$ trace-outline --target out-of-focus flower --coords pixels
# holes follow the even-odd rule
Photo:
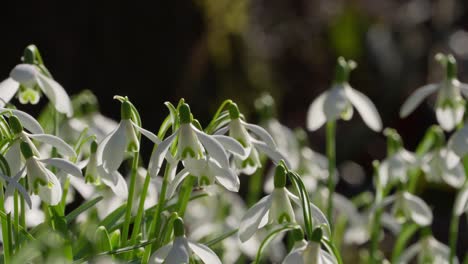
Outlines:
[[[436,115],[438,122],[443,129],[447,131],[453,130],[457,124],[461,123],[465,110],[465,101],[461,95],[462,93],[466,98],[468,95],[468,85],[460,82],[456,76],[456,59],[451,55],[437,54],[435,58],[440,62],[445,69],[446,72],[444,80],[436,84],[429,84],[417,89],[403,104],[400,111],[400,117],[403,118],[411,114],[416,107],[427,97],[431,94],[437,91],[438,92],[436,105],[435,106]]]
[[[315,229],[313,236],[317,236],[310,241],[303,240],[296,241],[291,251],[285,258],[282,263],[283,264],[334,264],[338,263],[335,257],[326,251],[321,249],[321,245],[320,241],[322,236],[322,233],[320,229]]]
[[[402,264],[412,263],[411,261],[416,257],[418,263],[435,263],[442,264],[455,263],[455,264],[459,263],[457,258],[455,257],[454,261],[450,263],[450,251],[449,247],[440,242],[431,236],[426,236],[416,243],[406,249],[400,257],[397,263]]]
[[[221,264],[221,262],[217,255],[209,248],[202,244],[192,242],[186,239],[183,221],[180,217],[175,219],[173,223],[174,229],[174,241],[160,248],[154,253],[151,256],[149,262],[151,264],[160,264],[165,263],[170,264],[189,263],[190,255],[195,254],[199,258],[206,264]]]
[[[401,147],[400,149],[390,156],[383,160],[379,167],[378,174],[380,186],[385,186],[388,184],[392,184],[399,181],[405,183],[408,179],[408,171],[410,168],[417,167],[419,163],[415,155]]]
[[[315,99],[310,106],[307,115],[307,126],[308,130],[313,131],[317,130],[327,121],[331,121],[339,119],[347,120],[351,119],[353,112],[353,105],[357,110],[368,127],[375,131],[380,131],[382,128],[382,122],[377,110],[373,103],[365,95],[351,87],[348,82],[349,73],[356,67],[356,63],[352,61],[347,61],[341,57],[338,60],[335,81],[330,90],[324,92]]]
[[[437,183],[444,182],[451,186],[455,188],[460,188],[464,184],[465,180],[465,174],[463,166],[460,162],[452,168],[450,168],[447,161],[448,157],[456,154],[450,152],[449,154],[450,150],[446,148],[441,148],[425,155],[423,159],[422,169],[426,175],[426,178],[430,181],[436,182]]]
[[[415,223],[421,226],[427,226],[431,224],[433,219],[433,215],[431,210],[425,202],[420,198],[414,195],[407,192],[403,192],[393,195],[389,196],[384,199],[379,206],[385,207],[386,206],[393,203],[392,212],[396,219],[402,221],[411,220]]]

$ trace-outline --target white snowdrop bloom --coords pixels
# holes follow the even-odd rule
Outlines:
[[[25,210],[26,227],[35,227],[43,222],[44,222],[45,216],[40,206],[41,202],[41,200],[39,196],[32,194],[34,195],[30,195],[31,203],[31,207],[26,207]],[[14,197],[12,196],[8,196],[7,198],[6,196],[4,207],[5,205],[5,211],[8,213],[12,213],[13,216],[14,214]],[[23,209],[23,208],[20,208],[20,212]]]
[[[191,115],[189,106],[186,104],[182,104],[179,108],[180,126],[176,131],[161,142],[153,152],[150,160],[149,169],[150,175],[154,176],[158,175],[160,169],[165,157],[170,158],[169,162],[174,163],[172,155],[168,151],[174,141],[177,139],[177,150],[175,156],[176,161],[182,160],[184,162],[190,159],[200,160],[204,160],[207,162],[201,162],[193,163],[190,165],[201,166],[198,170],[202,170],[209,167],[210,169],[211,176],[222,176],[220,175],[212,175],[220,168],[229,169],[229,163],[228,156],[223,146],[214,136],[206,134],[195,127],[192,123],[193,119]],[[214,163],[207,160],[207,154],[214,162]],[[192,172],[197,168],[191,168]],[[233,140],[228,142],[232,143]]]
[[[356,66],[355,62],[351,61],[346,61],[344,58],[340,57],[337,64],[335,81],[330,89],[321,94],[313,101],[308,110],[307,117],[307,129],[311,131],[315,131],[328,121],[331,121],[339,119],[347,120],[351,119],[353,112],[353,106],[358,111],[366,125],[374,131],[380,131],[382,128],[382,121],[376,108],[369,98],[362,93],[352,88],[347,81],[351,70],[353,70]]]
[[[10,77],[0,83],[0,97],[3,102],[9,102],[18,91],[19,95],[19,99],[22,104],[30,103],[33,104],[38,104],[40,97],[40,91],[42,91],[51,102],[58,112],[65,114],[70,118],[73,114],[73,109],[70,98],[62,86],[57,82],[45,74],[40,68],[35,65],[29,64],[20,64],[15,66],[10,73]]]
[[[174,241],[160,248],[150,256],[149,264],[175,264],[188,263],[192,255],[197,256],[203,263],[208,264],[221,264],[222,262],[214,252],[209,248],[205,245],[189,241],[186,237],[184,227],[183,221],[180,217],[175,219],[173,223],[174,229]]]
[[[17,173],[17,174],[12,177],[5,175],[2,173],[0,173],[0,180],[5,187],[6,185],[6,188],[4,196],[7,198],[13,196],[14,192],[17,191],[24,199],[27,204],[28,204],[29,208],[32,208],[32,205],[31,198],[28,192],[19,182],[20,179],[24,174],[25,169],[24,168]]]
[[[88,135],[95,135],[97,140],[100,141],[103,139],[118,127],[119,123],[105,116],[98,112],[94,112],[81,117],[74,117],[69,119],[61,126],[59,134],[63,138],[72,140],[76,140],[83,130],[87,128],[89,129]]]
[[[448,152],[446,156],[447,160],[447,164],[450,169],[456,166],[460,163],[462,157],[468,154],[468,126],[467,125],[453,133],[449,140],[447,144]]]
[[[338,263],[335,257],[331,255],[326,251],[322,249],[319,243],[312,241],[308,241],[302,240],[295,243],[291,251],[285,258],[281,264],[334,264]]]
[[[214,159],[210,157],[206,157],[206,159],[202,159],[186,158],[183,163],[184,167],[174,178],[170,183],[168,187],[167,196],[169,199],[175,193],[176,189],[182,182],[187,176],[192,175],[198,177],[199,185],[210,185],[216,182],[223,186],[229,191],[238,192],[240,185],[240,181],[238,176],[232,169],[228,168],[224,168],[219,165]]]
[[[280,160],[284,160],[289,168],[290,166],[289,158],[284,156],[278,149],[274,140],[270,134],[263,128],[257,125],[248,123],[242,120],[238,107],[235,103],[230,103],[229,108],[229,113],[230,121],[226,126],[218,130],[215,134],[222,135],[229,132],[229,136],[241,144],[244,150],[243,153],[233,152],[235,167],[241,172],[248,175],[253,174],[261,165],[259,156],[259,152],[264,154],[273,160],[272,161],[277,164]]]
[[[408,151],[403,148],[401,148],[390,156],[383,160],[379,167],[378,171],[379,183],[381,186],[385,186],[388,184],[392,184],[396,182],[400,182],[405,183],[408,179],[408,169],[419,166],[419,161],[416,156],[412,153]]]
[[[418,105],[427,97],[431,94],[437,92],[437,99],[435,107],[437,120],[441,127],[446,131],[450,131],[454,129],[456,125],[461,122],[465,111],[465,102],[461,94],[463,94],[466,98],[468,95],[468,85],[460,82],[459,81],[456,76],[456,59],[451,55],[447,55],[437,54],[435,58],[440,62],[445,69],[446,74],[444,80],[439,83],[433,84],[429,84],[417,89],[403,104],[400,111],[400,117],[403,118],[411,114]]]
[[[152,141],[153,143],[158,144],[161,142],[158,137],[149,131],[140,127],[131,120],[132,112],[130,103],[127,100],[121,103],[121,120],[117,128],[103,139],[98,146],[96,154],[98,166],[101,166],[106,172],[111,173],[117,171],[124,159],[126,152],[139,152],[139,141],[137,133],[140,133]]]
[[[32,150],[35,156],[40,156],[40,152],[32,141],[34,140],[56,148],[58,153],[66,157],[73,157],[77,155],[71,146],[70,146],[60,138],[49,134],[44,134],[40,125],[32,117],[25,119],[26,116],[21,117],[24,113],[20,115],[16,115],[21,111],[13,111],[14,115],[10,116],[9,121],[11,129],[14,135],[14,138],[5,155],[5,159],[8,161],[12,175],[13,174],[17,173],[21,168],[24,163],[21,154],[20,146],[21,142],[27,143]],[[26,129],[30,130],[33,133],[28,133],[23,130],[23,123]]]
[[[420,198],[408,192],[402,192],[387,197],[383,200],[379,206],[384,207],[393,204],[392,209],[393,214],[397,220],[402,221],[410,220],[417,224],[421,226],[428,226],[432,224],[433,219],[433,215],[431,210],[427,204]]]
[[[457,155],[453,153],[448,153],[451,151],[446,148],[442,148],[426,154],[423,158],[422,170],[423,170],[425,174],[428,181],[436,182],[437,183],[444,182],[453,187],[458,189],[464,184],[465,180],[465,174],[463,166],[461,163],[457,163],[453,168],[449,168],[447,160],[451,155]]]
[[[418,263],[421,264],[429,263],[446,264],[452,263],[459,264],[458,260],[455,256],[453,262],[450,262],[450,251],[449,247],[435,239],[434,237],[430,236],[426,236],[416,243],[407,248],[400,257],[397,263],[400,264]],[[411,261],[416,258],[416,263]]]
[[[455,213],[457,216],[461,216],[464,213],[468,212],[468,185],[466,185],[463,189],[459,191],[455,200],[455,204],[454,205],[455,209]]]
[[[26,161],[25,165],[29,189],[40,197],[42,201],[50,205],[57,205],[60,201],[62,197],[62,187],[56,175],[46,168],[46,165],[52,166],[57,168],[68,174],[79,178],[82,177],[81,169],[74,164],[66,160],[58,158],[40,159],[36,158],[31,148],[28,143],[22,142],[20,146],[21,151]]]

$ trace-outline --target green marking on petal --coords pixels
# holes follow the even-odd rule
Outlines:
[[[282,224],[283,223],[287,223],[291,222],[291,217],[285,212],[281,214],[278,218],[278,223]]]
[[[18,98],[21,104],[29,104],[27,103],[33,104],[33,105],[38,103],[40,98],[40,94],[37,90],[29,88],[25,88],[25,89],[19,92],[19,96]]]
[[[194,150],[189,147],[186,147],[182,152],[181,157],[182,159],[186,159],[187,157],[196,158],[196,154]]]

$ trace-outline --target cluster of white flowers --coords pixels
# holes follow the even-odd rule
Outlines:
[[[357,263],[347,258],[360,262],[384,263],[390,259],[379,251],[382,236],[392,236],[399,240],[390,260],[395,263],[408,263],[417,256],[419,263],[458,263],[454,250],[457,239],[458,218],[468,210],[468,185],[466,181],[464,157],[468,154],[468,128],[462,124],[465,103],[461,93],[468,94],[468,86],[456,80],[456,62],[452,56],[437,55],[438,59],[446,69],[446,78],[439,84],[430,84],[418,90],[405,102],[400,113],[402,117],[409,115],[424,98],[434,91],[439,91],[436,107],[439,126],[430,127],[415,153],[406,150],[396,130],[386,128],[383,133],[388,139],[388,156],[380,162],[375,162],[374,193],[363,193],[351,200],[336,192],[335,187],[344,172],[337,173],[335,152],[336,121],[351,119],[355,107],[367,126],[378,133],[383,129],[382,121],[374,104],[362,93],[351,87],[348,81],[350,72],[357,67],[354,62],[339,57],[335,80],[330,89],[317,97],[310,106],[307,117],[307,130],[314,131],[327,124],[327,152],[323,155],[309,148],[304,130],[292,131],[275,119],[273,99],[267,95],[256,101],[256,107],[262,114],[261,126],[249,123],[234,102],[227,100],[221,105],[209,124],[204,129],[182,98],[177,105],[166,102],[169,114],[156,133],[144,129],[137,109],[127,97],[114,96],[120,104],[121,118],[118,123],[99,113],[96,99],[89,90],[71,99],[46,68],[36,47],[32,45],[26,48],[21,64],[14,67],[7,79],[0,84],[0,217],[4,262],[9,263],[51,262],[80,263],[88,261],[103,263],[120,263],[135,261],[139,263],[238,263],[250,259],[257,263],[266,258],[275,263],[294,264]],[[436,240],[430,232],[434,216],[429,205],[418,195],[421,181],[445,185],[458,190],[453,212],[449,247]],[[15,108],[12,100],[16,95],[20,103],[37,104],[43,92],[52,105],[37,120],[29,114]],[[147,165],[140,156],[142,139],[154,146]],[[422,230],[419,242],[405,248],[410,238],[407,234]],[[444,130],[448,132],[458,127],[446,144]],[[254,201],[245,201],[244,196],[253,197]],[[261,181],[264,171],[268,177]]]

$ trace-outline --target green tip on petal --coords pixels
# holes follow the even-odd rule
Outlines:
[[[319,228],[314,229],[311,236],[310,240],[315,242],[320,243],[321,240],[323,235],[323,232],[321,227],[317,227]]]
[[[192,117],[189,105],[185,103],[182,103],[179,107],[179,113],[180,123],[183,124],[191,123],[192,121]]]
[[[302,241],[304,238],[304,234],[303,230],[299,227],[297,228],[296,228],[291,231],[291,235],[294,241]]]
[[[282,188],[286,186],[286,170],[284,166],[280,164],[276,168],[274,178],[274,187],[277,188]]]
[[[123,101],[121,105],[121,118],[122,120],[126,120],[131,119],[132,115],[132,108],[130,102],[126,101]]]
[[[24,142],[21,142],[20,144],[20,148],[23,155],[25,159],[31,158],[33,156],[33,152],[31,148],[28,143]]]
[[[230,102],[228,106],[229,115],[232,120],[237,119],[240,117],[240,113],[237,104],[233,102]]]
[[[185,231],[183,219],[180,217],[176,217],[173,223],[174,236],[177,237],[183,236],[185,235]]]
[[[98,146],[98,142],[97,144],[96,140],[93,140],[90,147],[90,150],[92,154],[96,153]]]
[[[12,131],[14,134],[18,134],[22,132],[23,131],[23,127],[20,121],[17,117],[13,115],[14,116],[10,116],[9,121],[10,126]]]

